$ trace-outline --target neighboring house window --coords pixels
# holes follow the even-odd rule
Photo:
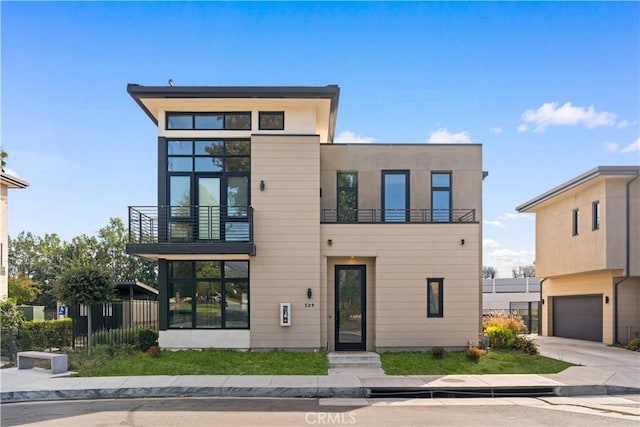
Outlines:
[[[385,222],[407,222],[409,219],[409,171],[390,171],[382,170],[382,199],[383,203],[382,210],[382,220]]]
[[[433,172],[431,175],[431,198],[432,220],[435,222],[451,222],[451,172]]]
[[[592,203],[592,230],[599,230],[600,228],[601,213],[600,208],[600,202],[596,201]]]
[[[80,304],[79,308],[80,316],[88,316],[89,308],[89,306],[85,304]]]
[[[249,238],[248,218],[250,169],[251,163],[251,144],[249,140],[239,139],[193,140],[172,139],[167,141],[168,196],[170,218],[165,239],[176,241],[213,240],[241,241]]]
[[[104,303],[103,306],[103,316],[106,317],[112,317],[113,315],[113,307],[111,303]]]
[[[169,298],[168,311],[168,320],[169,328],[186,328],[245,329],[249,327],[249,261],[169,261],[168,266],[168,292]]]
[[[572,212],[572,235],[575,236],[579,235],[579,209],[574,209]]]
[[[427,317],[443,317],[443,286],[444,278],[427,278]]]
[[[358,172],[339,172],[337,174],[337,222],[357,222],[358,190]]]
[[[166,115],[166,129],[171,130],[251,130],[251,112],[220,112],[196,113],[168,112]]]
[[[259,114],[259,130],[284,130],[284,112],[264,112],[260,111]]]

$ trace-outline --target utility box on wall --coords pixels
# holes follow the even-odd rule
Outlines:
[[[280,326],[291,326],[291,304],[289,303],[280,303]]]

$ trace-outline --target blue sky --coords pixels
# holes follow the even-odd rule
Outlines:
[[[29,189],[10,192],[9,233],[13,236],[25,229],[39,235],[57,232],[64,240],[83,233],[93,234],[113,216],[126,218],[127,206],[156,204],[155,126],[126,93],[126,84],[165,85],[170,77],[176,85],[340,85],[341,95],[336,131],[339,141],[483,143],[484,169],[491,173],[484,183],[484,264],[496,266],[501,276],[509,276],[511,266],[531,263],[535,257],[534,219],[527,215],[516,215],[515,206],[598,165],[640,164],[640,4],[599,2],[475,3],[451,2],[336,3],[80,2],[63,3],[1,2],[1,132],[3,148],[9,152],[8,168],[30,183]]]

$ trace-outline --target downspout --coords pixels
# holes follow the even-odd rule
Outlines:
[[[625,276],[614,285],[614,343],[619,343],[618,324],[618,286],[628,279],[630,276],[630,214],[631,210],[630,203],[630,187],[633,182],[640,177],[640,176],[637,172],[635,177],[627,182],[626,187],[626,259]]]
[[[543,296],[543,282],[547,280],[546,276],[545,278],[540,278],[540,301],[541,303],[539,309],[538,330],[539,328],[538,334],[539,336],[543,336],[542,332],[543,322],[543,318],[544,310],[547,308],[542,306],[548,304],[548,301],[545,302]],[[549,328],[547,328],[548,330],[548,335],[546,336],[550,336],[549,332]]]

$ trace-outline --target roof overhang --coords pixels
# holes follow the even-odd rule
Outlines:
[[[17,188],[21,189],[25,188],[29,186],[28,182],[22,179],[9,174],[1,170],[0,175],[0,183],[5,186],[9,188]]]
[[[515,209],[520,213],[531,212],[533,208],[550,199],[577,187],[600,177],[609,176],[629,176],[631,177],[640,175],[640,166],[598,166],[577,177],[570,180],[526,202]]]
[[[194,86],[144,86],[136,84],[127,84],[127,91],[130,95],[156,125],[158,125],[158,119],[155,112],[150,109],[147,100],[160,99],[288,99],[329,100],[328,142],[333,142],[335,130],[340,89],[337,85],[317,86]]]

